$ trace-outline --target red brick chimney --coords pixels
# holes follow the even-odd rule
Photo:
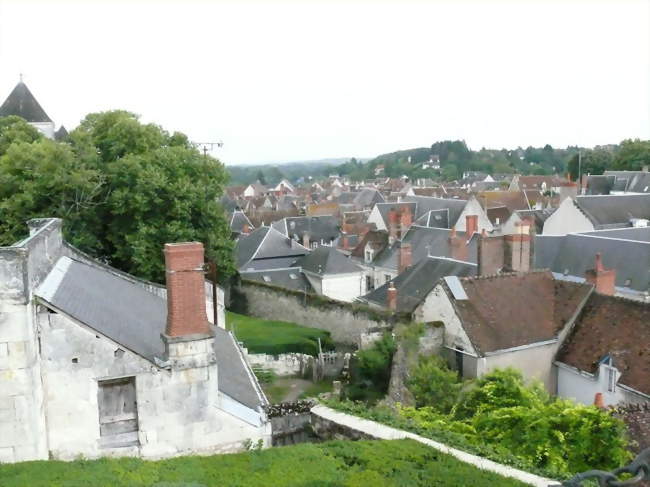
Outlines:
[[[394,288],[394,284],[391,280],[389,287],[387,291],[387,300],[388,308],[392,311],[396,311],[397,309],[397,291],[395,287]]]
[[[413,222],[413,217],[410,206],[407,206],[402,209],[400,217],[400,238],[403,238],[406,233],[412,224]]]
[[[412,248],[410,242],[401,242],[400,246],[399,255],[399,273],[403,272],[412,265]]]
[[[244,224],[241,233],[244,235],[248,235],[250,232],[250,228],[248,224]]]
[[[602,409],[606,409],[603,396],[604,395],[600,392],[596,392],[594,400],[594,404],[597,408]]]
[[[471,239],[474,233],[478,231],[478,215],[466,215],[466,238],[468,242]]]
[[[450,234],[449,239],[449,243],[451,258],[462,261],[468,261],[468,251],[467,246],[465,240],[457,235],[455,227],[453,227]]]
[[[613,296],[615,293],[615,289],[616,273],[615,269],[605,269],[602,260],[601,253],[597,253],[595,260],[595,269],[587,270],[585,277],[587,282],[595,286],[595,291],[601,294]]]
[[[165,335],[170,338],[195,336],[204,338],[211,333],[206,312],[204,281],[204,253],[203,244],[196,242],[188,242],[186,243],[171,243],[165,244],[164,251],[166,267],[167,301],[168,314]]]
[[[391,207],[388,214],[388,223],[389,243],[390,246],[397,239],[398,233],[398,225],[399,219],[397,211]]]
[[[342,246],[341,244],[342,249],[348,249],[349,247],[349,238],[347,234],[345,232],[342,236]]]

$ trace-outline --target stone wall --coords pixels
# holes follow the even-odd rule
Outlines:
[[[265,354],[251,354],[244,348],[247,360],[252,368],[260,368],[273,371],[276,376],[299,376],[303,377],[312,373],[315,359],[309,355],[298,353],[290,353],[282,354],[277,356]]]
[[[388,313],[374,310],[358,305],[331,300],[307,294],[281,289],[250,281],[242,281],[236,290],[233,290],[231,303],[233,310],[265,319],[292,322],[305,326],[329,331],[335,342],[359,347],[365,343],[369,343],[367,336],[389,330],[399,318]]]

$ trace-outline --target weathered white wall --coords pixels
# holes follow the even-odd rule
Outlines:
[[[650,398],[641,395],[625,389],[617,385],[613,393],[608,391],[607,376],[602,365],[598,373],[592,374],[558,362],[556,362],[557,376],[557,394],[559,397],[571,399],[577,402],[589,405],[594,403],[595,395],[599,392],[603,394],[603,399],[606,406],[627,403],[650,403]]]
[[[367,223],[371,224],[373,222],[376,226],[377,230],[387,230],[386,225],[378,209],[377,205],[375,205],[368,216]]]
[[[330,298],[346,302],[353,302],[356,298],[365,294],[365,286],[364,277],[362,272],[337,275],[325,275],[321,282],[322,284],[321,294]]]
[[[472,196],[467,202],[456,223],[455,227],[457,231],[466,232],[466,216],[473,215],[478,215],[478,226],[477,230],[479,233],[484,229],[489,232],[493,231],[494,228],[487,215],[478,201]]]
[[[47,436],[51,457],[70,460],[81,454],[90,458],[106,455],[126,453],[124,449],[101,448],[98,411],[98,380],[135,376],[137,408],[140,446],[130,453],[148,457],[157,458],[185,453],[235,451],[241,449],[246,439],[262,439],[268,443],[270,431],[267,425],[253,425],[221,410],[222,401],[233,409],[230,401],[219,396],[216,365],[177,371],[162,370],[143,358],[127,350],[120,356],[114,352],[123,347],[109,339],[60,315],[43,311],[38,315],[41,332],[43,379],[45,390],[45,411],[47,419]]]
[[[259,367],[264,369],[273,371],[277,376],[298,376],[303,375],[307,368],[314,365],[314,357],[305,354],[297,353],[287,353],[276,356],[265,354],[253,354],[249,353],[245,350],[246,354],[246,358],[251,367]]]
[[[29,124],[33,126],[49,139],[54,139],[55,127],[53,122],[44,122],[40,123],[36,122],[29,122]]]
[[[556,373],[552,364],[560,344],[555,340],[553,343],[542,344],[512,351],[504,351],[500,353],[482,358],[479,362],[479,376],[490,372],[496,369],[503,369],[509,367],[519,370],[526,381],[538,380],[542,382],[550,393],[555,394],[557,386],[556,382]]]
[[[594,231],[594,226],[591,222],[576,206],[572,198],[566,198],[560,205],[556,211],[545,221],[542,234],[547,235],[565,235],[574,232]]]
[[[374,275],[375,289],[381,286],[387,282],[386,277],[387,275],[390,276],[390,280],[394,279],[398,275],[397,270],[383,267],[376,266],[374,269]]]

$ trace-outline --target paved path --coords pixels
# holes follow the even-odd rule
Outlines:
[[[493,461],[456,449],[430,439],[405,431],[393,428],[374,421],[368,420],[334,410],[322,405],[315,405],[311,411],[312,415],[362,433],[375,438],[388,440],[409,438],[432,447],[440,451],[479,468],[496,473],[500,475],[516,479],[533,486],[540,487],[557,486],[558,482],[523,471],[497,463]]]

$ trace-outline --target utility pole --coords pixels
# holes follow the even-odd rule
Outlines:
[[[578,156],[578,182],[580,190],[580,194],[583,194],[582,173],[581,175],[581,149],[579,149]]]
[[[215,326],[218,326],[218,300],[217,281],[218,275],[216,262],[208,258],[206,253],[206,262],[208,270],[208,277],[212,284],[213,314],[213,321]],[[213,150],[216,147],[220,148],[223,146],[223,142],[219,141],[220,142],[200,142],[195,144],[202,149],[204,157],[204,163],[207,170],[208,164],[208,152]],[[206,184],[206,202],[207,200],[208,190],[207,181]],[[207,245],[210,248],[208,240]],[[209,221],[205,223],[209,225]]]

